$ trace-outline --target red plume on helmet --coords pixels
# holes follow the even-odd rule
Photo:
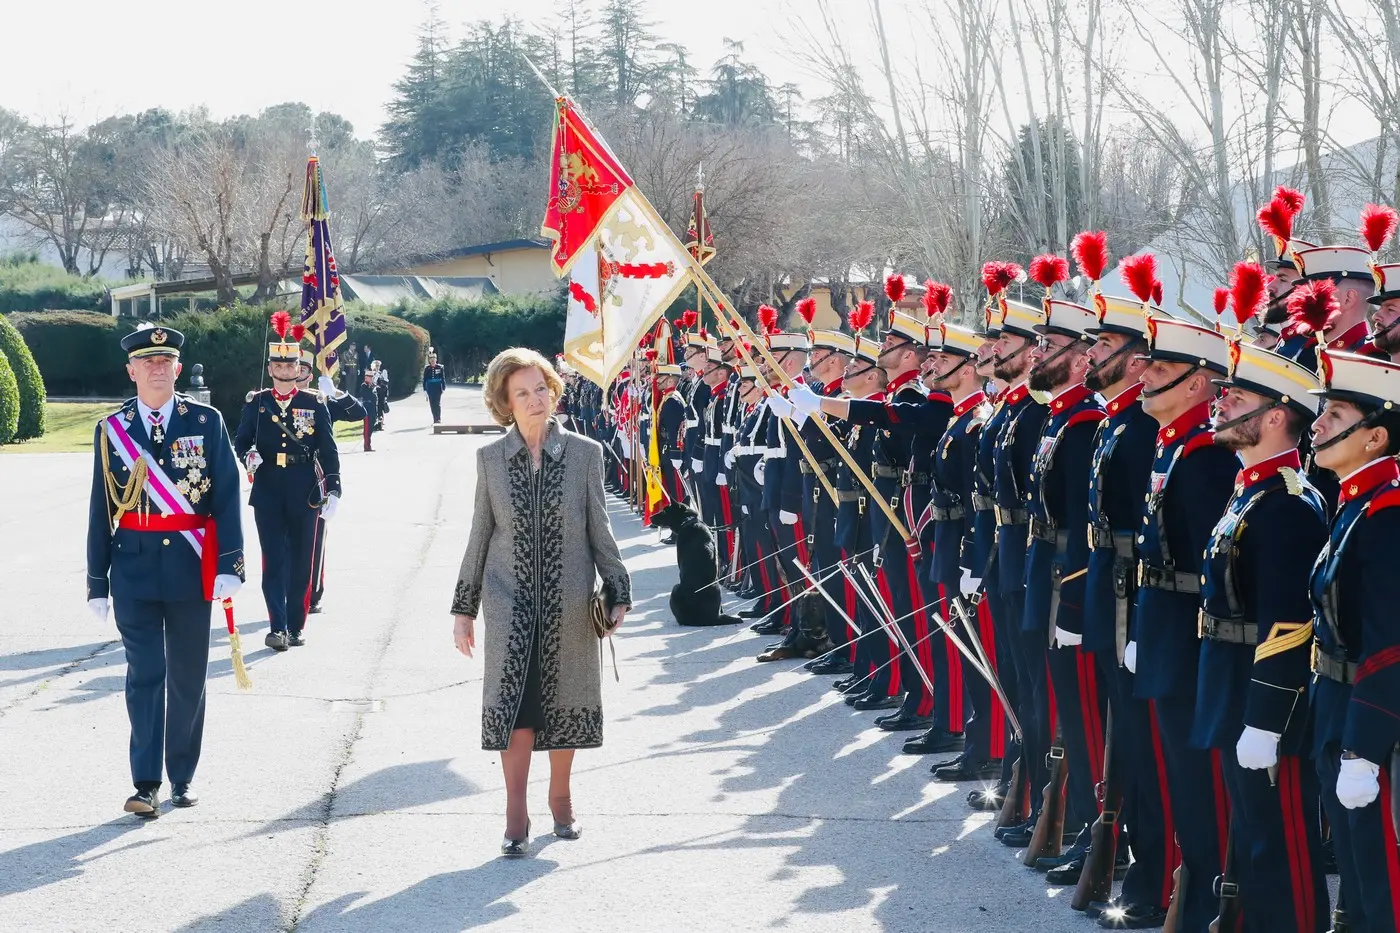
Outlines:
[[[848,322],[853,332],[858,334],[864,331],[872,322],[875,310],[873,301],[862,301],[848,314]]]
[[[1240,262],[1234,267],[1230,279],[1230,296],[1235,317],[1241,328],[1251,319],[1257,315],[1266,303],[1266,273],[1258,263]]]
[[[806,324],[810,330],[813,326],[817,308],[817,302],[815,298],[811,297],[807,297],[797,301],[796,308],[797,313]]]
[[[778,315],[777,308],[763,303],[758,309],[758,319],[762,329],[765,334],[779,333],[777,325]]]
[[[276,333],[280,340],[285,340],[291,326],[291,318],[289,313],[283,309],[275,312],[271,315],[270,322],[272,329]]]
[[[1280,245],[1280,249],[1284,248],[1292,236],[1292,230],[1295,213],[1290,210],[1288,203],[1276,197],[1258,210],[1257,219],[1260,227]]]
[[[902,275],[895,273],[891,273],[886,277],[885,284],[885,293],[891,304],[898,304],[904,297],[906,290],[906,284]]]
[[[702,326],[698,330],[697,332],[703,343],[707,342],[709,337],[708,332],[706,328]]]
[[[645,351],[645,359],[649,361],[656,361],[658,354],[655,347],[648,347]]]
[[[1022,274],[1023,270],[1019,265],[1011,262],[990,261],[984,264],[982,272],[982,279],[990,297],[995,297],[999,295],[1014,281]]]
[[[925,312],[931,322],[936,315],[944,313],[950,305],[952,296],[952,290],[950,286],[944,283],[929,280],[924,283],[925,290],[922,301]]]
[[[1158,286],[1157,279],[1157,264],[1155,255],[1147,253],[1126,258],[1122,261],[1120,273],[1123,281],[1137,298],[1145,304],[1153,302],[1154,286]]]
[[[1034,257],[1031,261],[1029,267],[1029,276],[1049,292],[1055,285],[1068,280],[1069,276],[1069,264],[1067,259],[1053,254],[1044,254]]]
[[[306,332],[305,325],[298,323],[291,326],[290,330],[290,334],[293,342],[300,343],[305,336]]]
[[[1213,299],[1213,307],[1214,313],[1217,318],[1221,317],[1228,306],[1230,298],[1230,290],[1227,288],[1219,287],[1214,290]]]
[[[1301,285],[1292,292],[1287,305],[1290,320],[1296,333],[1303,335],[1323,333],[1340,310],[1336,294],[1336,283],[1329,279],[1318,279]]]
[[[1292,217],[1296,217],[1302,210],[1305,204],[1305,197],[1301,192],[1283,185],[1278,185],[1272,198],[1281,202],[1289,211]]]
[[[1153,282],[1152,295],[1152,303],[1160,307],[1162,303],[1164,294],[1162,281],[1158,280]]]
[[[683,329],[689,330],[695,326],[698,321],[698,314],[696,310],[692,309],[686,309],[681,316],[679,326]]]
[[[1394,234],[1400,217],[1394,208],[1367,203],[1362,209],[1360,219],[1360,233],[1369,250],[1374,254],[1379,253]]]
[[[1071,243],[1071,250],[1081,275],[1093,282],[1101,280],[1106,271],[1109,257],[1105,231],[1085,231],[1076,235]]]

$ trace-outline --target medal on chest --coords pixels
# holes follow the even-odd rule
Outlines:
[[[314,434],[315,411],[311,409],[292,409],[291,413],[294,432],[298,438]]]

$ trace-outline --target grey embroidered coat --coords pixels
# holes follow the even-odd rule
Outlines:
[[[536,750],[598,747],[603,743],[599,645],[590,620],[589,605],[598,575],[611,605],[631,605],[630,580],[611,531],[604,498],[602,448],[594,440],[566,431],[551,419],[543,449],[541,476],[535,477],[529,451],[516,427],[478,451],[477,482],[472,528],[453,598],[452,613],[481,617],[484,642],[483,749],[505,750],[525,689],[527,666],[537,630],[541,635],[539,676],[545,728],[535,731]]]

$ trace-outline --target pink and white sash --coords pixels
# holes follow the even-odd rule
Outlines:
[[[186,497],[176,486],[151,454],[134,441],[126,429],[118,413],[103,419],[106,432],[119,456],[129,470],[134,470],[137,460],[144,459],[147,466],[146,490],[151,501],[157,505],[162,515],[180,514],[195,515],[195,509]],[[179,532],[193,548],[197,556],[202,559],[205,536],[203,529]]]

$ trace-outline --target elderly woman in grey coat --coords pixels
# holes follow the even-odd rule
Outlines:
[[[556,836],[574,840],[581,834],[571,804],[570,777],[574,750],[602,745],[602,721],[599,642],[589,612],[598,577],[613,629],[620,625],[631,603],[630,580],[610,528],[604,500],[602,447],[596,442],[563,429],[552,416],[563,387],[549,362],[533,351],[517,348],[504,351],[489,364],[485,386],[485,400],[496,422],[510,427],[504,437],[478,450],[476,493],[472,529],[453,598],[454,638],[458,649],[470,657],[474,648],[476,617],[483,612],[486,632],[483,714],[483,749],[501,752],[507,796],[504,855],[523,856],[528,849],[529,825],[526,792],[532,750],[549,750],[551,772],[549,798]]]

